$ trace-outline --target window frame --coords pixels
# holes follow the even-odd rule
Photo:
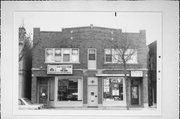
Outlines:
[[[112,63],[112,49],[108,48],[107,48],[105,49],[104,50],[104,62],[107,63]],[[111,60],[111,62],[107,62],[106,57],[106,50],[110,50]]]
[[[45,64],[46,62],[49,63],[54,63],[56,61],[47,61],[47,50],[50,49],[53,51],[53,57],[55,57],[54,50],[53,48],[45,48]]]
[[[65,63],[70,63],[71,61],[71,48],[62,48],[62,62]],[[64,53],[65,50],[69,50],[69,61],[64,61],[64,54],[68,55],[66,54],[68,53]]]
[[[83,97],[83,92],[81,92],[82,94],[79,94],[80,92],[78,92],[80,87],[79,86],[79,81],[77,80],[83,80],[80,78],[81,79],[77,78],[58,78],[57,83],[58,81],[57,85],[57,89],[59,92],[59,87],[63,87],[63,84],[62,86],[60,82],[60,81],[65,80],[67,80],[68,81],[67,86],[67,88],[65,85],[64,87],[66,87],[66,92],[70,92],[67,90],[76,89],[77,89],[77,93],[76,91],[77,95],[77,100],[70,100],[71,101],[71,102],[76,101],[74,102],[83,101]],[[72,87],[69,86],[69,82],[74,80],[75,80],[76,80],[77,84],[77,87],[76,88]],[[60,100],[58,98],[58,91],[57,93],[57,97],[56,98],[58,102],[68,102],[69,100]],[[82,95],[82,99],[78,100],[80,95]],[[83,83],[82,84],[83,86]]]
[[[97,52],[96,48],[88,48],[88,55],[87,59],[88,57],[88,61],[97,61]],[[89,60],[90,56],[89,55],[92,54],[91,52],[90,54],[90,50],[94,50],[94,54],[93,54],[94,56],[94,60],[90,59]]]
[[[110,80],[110,78],[112,78],[111,80],[115,79],[115,78],[118,79],[118,78],[121,78],[122,79],[122,86],[124,87],[122,89],[123,89],[122,91],[122,96],[124,96],[122,97],[122,100],[118,100],[118,101],[125,101],[126,99],[125,99],[126,97],[125,96],[126,96],[126,91],[124,90],[125,89],[125,79],[121,77],[107,77],[109,81]],[[103,78],[103,85],[102,85],[102,99],[103,99],[103,101],[105,101],[105,102],[109,102],[108,100],[104,100],[105,98],[104,98],[104,86],[108,86],[104,84],[104,82],[106,78]],[[109,83],[109,90],[110,90],[110,85],[113,85]],[[119,83],[120,84],[120,83]],[[120,90],[120,89],[119,89]],[[111,101],[110,102],[111,102]]]
[[[43,62],[48,63],[52,63],[54,64],[65,63],[63,64],[67,63],[65,64],[70,63],[76,63],[74,64],[78,63],[76,64],[80,63],[80,57],[79,59],[80,55],[79,52],[79,48],[45,48],[45,58],[44,56],[45,61]],[[65,49],[70,49],[70,61],[66,62],[63,61],[64,54],[63,51]],[[53,51],[53,53],[54,61],[47,61],[46,57],[47,59],[47,53],[46,53],[48,49],[52,49]],[[57,62],[55,59],[55,51],[56,49],[60,49],[61,51],[61,58],[60,62]],[[72,60],[72,50],[74,49],[78,50],[78,61],[74,62]]]
[[[115,52],[115,49],[105,48],[104,51],[104,64],[124,64],[120,62],[114,62],[113,59],[113,54],[114,56],[113,51],[114,50]],[[106,59],[106,52],[105,51],[106,49],[110,49],[111,53],[111,57],[112,61],[111,62],[107,62]],[[138,52],[136,48],[135,51],[136,49],[135,53],[136,57],[136,62],[126,62],[126,64],[138,64]],[[132,54],[132,56],[133,56],[133,55]],[[118,57],[119,57],[119,56],[118,55]]]
[[[80,48],[71,48],[71,62],[72,62],[73,50],[74,49],[78,50],[77,55],[78,53],[78,61],[72,63],[79,63],[79,58],[80,60],[79,56],[80,58],[79,49]]]

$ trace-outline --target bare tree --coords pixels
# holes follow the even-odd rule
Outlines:
[[[114,37],[114,39],[111,39],[108,43],[108,44],[112,50],[114,50],[115,53],[112,53],[112,57],[115,61],[116,59],[116,63],[124,65],[123,66],[123,70],[125,77],[124,76],[125,80],[126,94],[126,98],[127,110],[129,110],[129,95],[128,91],[129,83],[128,85],[129,79],[127,75],[128,74],[127,67],[127,63],[131,60],[133,56],[136,53],[137,49],[136,50],[137,46],[136,47],[132,40],[129,39],[126,33],[123,34],[120,34]]]
[[[19,63],[23,58],[30,50],[31,48],[32,50],[32,41],[30,37],[30,35],[28,36],[24,36],[22,42],[22,47],[19,52]]]
[[[31,53],[34,48],[39,44],[40,40],[38,40],[38,42],[34,44],[33,45],[33,40],[31,38],[30,32],[29,34],[25,34],[25,36],[23,38],[22,48],[20,49],[19,54],[19,63],[23,58],[23,57],[29,53]]]

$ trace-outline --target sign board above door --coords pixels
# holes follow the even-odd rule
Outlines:
[[[72,73],[73,66],[71,65],[47,65],[47,74],[72,74],[73,72]]]
[[[131,77],[143,77],[143,71],[131,71]]]

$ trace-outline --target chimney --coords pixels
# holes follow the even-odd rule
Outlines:
[[[90,24],[90,27],[93,28],[93,24]]]

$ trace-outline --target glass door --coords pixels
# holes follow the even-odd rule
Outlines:
[[[132,85],[131,88],[131,104],[134,105],[139,105],[139,86],[137,85]]]

